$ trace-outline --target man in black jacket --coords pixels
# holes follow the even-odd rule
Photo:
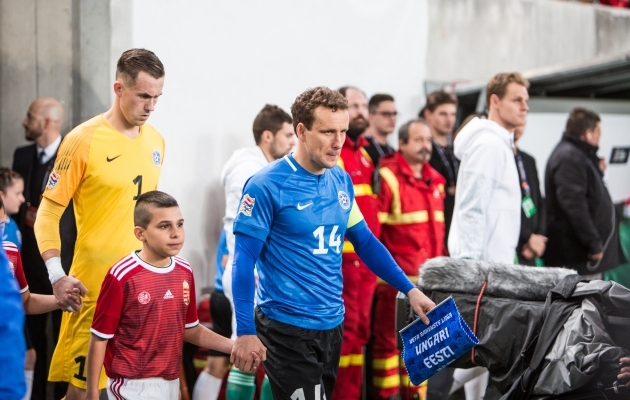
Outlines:
[[[63,106],[54,98],[40,98],[32,103],[22,124],[25,131],[25,139],[35,143],[15,149],[12,169],[20,174],[24,179],[24,192],[25,202],[22,206],[16,220],[23,237],[22,255],[24,270],[31,292],[42,294],[53,294],[46,267],[39,251],[33,228],[38,206],[49,174],[52,169],[62,137],[60,131],[63,124]],[[53,343],[56,343],[61,321],[61,312],[59,310],[48,314],[30,315],[25,318],[37,356],[34,373],[32,399],[45,400],[48,371],[48,341],[46,329],[48,318],[52,315]],[[69,206],[63,214],[60,225],[60,231],[62,243],[62,264],[67,273],[71,264],[76,236],[76,228],[73,207]],[[65,393],[65,389],[59,388],[60,392]]]
[[[522,195],[521,220],[521,227],[519,241],[517,247],[518,264],[523,265],[528,265],[532,266],[536,265],[536,259],[542,256],[545,251],[547,239],[545,236],[546,223],[545,218],[546,214],[544,200],[541,193],[536,162],[532,156],[518,148],[518,141],[522,135],[524,130],[524,126],[519,126],[514,131],[514,145],[515,159],[519,176]]]
[[[599,114],[584,108],[575,108],[570,113],[562,140],[555,148],[548,161],[545,176],[547,215],[547,229],[548,241],[545,256],[546,265],[561,265],[576,269],[578,273],[596,279],[601,277],[601,272],[614,268],[623,262],[623,256],[619,247],[618,224],[613,203],[603,181],[603,174],[600,170],[597,153],[601,132]]]

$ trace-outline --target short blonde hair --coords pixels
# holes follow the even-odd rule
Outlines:
[[[498,96],[499,99],[502,99],[505,95],[507,90],[507,86],[511,83],[516,83],[525,87],[529,88],[530,84],[528,80],[522,76],[519,72],[511,72],[509,73],[500,73],[495,75],[488,83],[486,89],[486,106],[489,110],[490,99],[493,94]]]

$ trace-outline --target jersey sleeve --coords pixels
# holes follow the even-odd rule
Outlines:
[[[90,331],[95,335],[103,339],[109,339],[113,338],[118,326],[122,310],[123,302],[123,292],[122,283],[112,274],[108,273],[103,283],[97,302],[95,313]]]
[[[195,283],[193,275],[191,271],[189,282],[190,280],[190,299],[187,310],[185,328],[187,329],[192,328],[198,325],[199,321],[197,313],[197,309],[196,292]]]
[[[264,242],[268,237],[274,213],[274,199],[270,189],[270,185],[258,179],[254,176],[245,185],[234,223],[233,228],[234,234],[238,233],[242,233],[260,240]]]
[[[43,196],[65,207],[69,203],[84,177],[89,155],[90,140],[92,135],[80,132],[74,134],[69,134],[61,143],[55,163],[54,167],[50,174],[44,191]]]
[[[359,229],[367,225],[361,212],[357,204],[355,199],[353,199],[353,204],[349,216],[347,225],[347,229],[350,230],[355,229]]]
[[[29,288],[25,276],[22,263],[21,256],[15,245],[11,243],[4,242],[3,244],[4,250],[7,256],[13,273],[15,277],[18,284],[20,294],[27,292]]]

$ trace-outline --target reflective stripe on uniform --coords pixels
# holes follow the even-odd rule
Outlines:
[[[401,208],[399,188],[399,183],[396,177],[392,171],[388,167],[384,167],[379,170],[380,175],[385,181],[389,187],[392,193],[392,203],[391,208],[392,214],[401,214]]]
[[[407,277],[411,282],[415,283],[418,281],[419,277],[420,276],[414,275],[407,275]],[[377,279],[378,284],[387,284],[387,282],[382,279],[379,276]]]
[[[397,372],[395,375],[385,377],[373,376],[373,385],[378,389],[386,389],[398,387],[400,386],[400,378]]]
[[[424,223],[429,222],[429,214],[427,210],[423,210],[405,213],[402,213],[401,207],[399,182],[393,172],[388,167],[384,167],[379,170],[381,176],[385,181],[389,187],[392,194],[391,213],[383,212],[378,212],[378,219],[381,224],[398,225]],[[444,222],[444,212],[440,210],[435,210],[433,216],[435,222]]]
[[[343,246],[343,253],[355,253],[354,247],[353,247],[352,243],[346,240],[345,239]]]
[[[373,359],[373,368],[376,370],[388,370],[399,367],[399,357],[400,356],[397,355],[382,359],[376,358]]]
[[[355,194],[355,197],[364,196],[373,196],[373,193],[372,188],[369,184],[363,183],[361,184],[355,184],[353,185]]]
[[[364,362],[364,358],[363,354],[351,354],[349,355],[342,355],[340,358],[339,367],[342,368],[346,368],[352,366],[363,366]]]

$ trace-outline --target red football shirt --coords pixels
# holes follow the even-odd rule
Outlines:
[[[2,241],[3,248],[8,257],[13,273],[18,283],[20,293],[25,293],[29,289],[28,284],[26,280],[21,260],[21,256],[17,247],[14,243],[7,241]]]
[[[153,266],[145,262],[134,252],[113,266],[105,277],[97,303],[91,332],[102,339],[108,339],[104,365],[108,378],[118,378],[137,379],[155,377],[171,380],[178,378],[179,374],[185,328],[195,327],[198,323],[193,273],[188,261],[179,257],[172,257],[170,266],[161,268]]]

